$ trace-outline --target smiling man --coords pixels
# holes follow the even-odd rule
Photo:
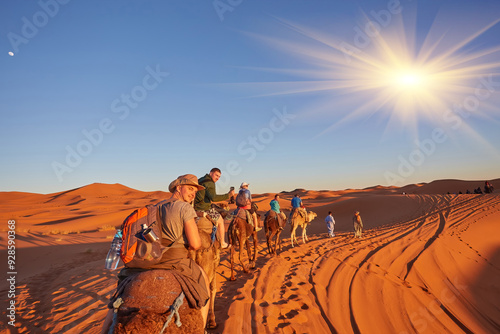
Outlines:
[[[197,212],[205,213],[211,220],[217,223],[217,233],[221,242],[221,246],[224,250],[228,245],[225,240],[225,230],[224,221],[221,215],[216,210],[211,207],[211,203],[227,200],[232,196],[234,196],[234,190],[230,190],[227,194],[218,195],[216,192],[215,183],[220,179],[221,173],[220,168],[212,168],[209,174],[207,174],[198,180],[199,184],[206,188],[197,192],[194,203],[194,207]]]

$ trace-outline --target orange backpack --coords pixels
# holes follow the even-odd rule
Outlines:
[[[165,252],[169,247],[163,246],[161,241],[162,231],[160,213],[159,207],[167,201],[163,201],[153,205],[149,205],[135,210],[125,219],[121,226],[122,232],[122,244],[120,256],[125,266],[131,268],[147,268],[159,262]]]

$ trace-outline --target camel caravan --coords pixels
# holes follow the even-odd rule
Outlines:
[[[260,220],[256,203],[252,201],[247,182],[242,184],[237,195],[233,188],[226,194],[218,195],[215,191],[215,183],[220,177],[220,170],[215,168],[199,180],[192,174],[181,175],[168,186],[172,198],[136,210],[125,219],[121,227],[121,248],[118,253],[125,266],[119,271],[117,287],[108,305],[109,310],[102,328],[102,333],[206,333],[206,329],[217,328],[214,309],[216,293],[216,274],[222,251],[230,250],[231,280],[236,280],[234,258],[238,249],[238,260],[243,272],[250,273],[256,265],[258,239],[257,232],[264,228],[269,256],[278,256],[281,251],[281,234],[286,225],[290,225],[291,245],[298,242],[295,236],[297,227],[301,226],[303,243],[307,242],[306,228],[317,215],[304,209],[300,198],[296,195],[292,200],[292,208],[288,217],[280,208],[277,194],[270,204],[271,208]],[[236,210],[230,210],[227,202],[236,204]],[[227,234],[223,228],[228,223]],[[109,256],[116,255],[110,250]]]

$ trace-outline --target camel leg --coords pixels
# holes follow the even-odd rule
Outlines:
[[[297,226],[296,225],[292,223],[291,238],[291,245],[293,249],[294,245],[293,243],[295,238],[295,242],[296,242],[296,238],[295,235]]]
[[[208,329],[212,329],[217,327],[217,324],[215,320],[214,305],[216,294],[216,277],[214,277],[212,281],[210,283],[210,302],[209,300],[210,305],[208,313],[207,324],[206,328],[207,327]]]
[[[272,250],[271,246],[272,240],[272,232],[266,218],[266,220],[264,220],[265,231],[266,237],[267,246],[268,250],[268,254],[272,254]]]
[[[230,280],[233,281],[235,280],[234,269],[234,259],[236,243],[236,240],[234,232],[234,225],[233,227],[234,219],[230,224],[228,230],[228,238],[229,244],[233,247],[230,247],[230,263],[231,273]]]
[[[281,246],[281,239],[280,234],[281,236],[281,232],[280,230],[277,234],[277,240],[279,252],[281,253],[282,249]]]
[[[256,258],[258,242],[257,236],[257,232],[254,231],[252,235],[253,241],[253,255],[252,260],[250,264],[250,268],[254,269],[256,265]]]
[[[269,255],[272,255],[274,252],[272,245],[272,234],[268,234],[270,235],[266,235],[268,252]]]
[[[231,243],[232,245],[231,249],[230,247],[231,259],[230,263],[231,271],[231,275],[230,280],[233,281],[235,280],[234,269],[234,264],[235,246],[236,246],[234,241],[233,239]],[[240,247],[241,249],[241,244]]]
[[[275,247],[273,245],[273,240],[275,233],[275,231],[271,231],[268,237],[268,252],[270,255],[274,255],[275,253]]]
[[[277,229],[275,232],[274,230],[273,238],[275,238],[274,243],[273,251],[274,255],[278,255],[277,253],[277,249],[279,236],[279,232]]]
[[[211,302],[210,301],[200,309],[202,315],[203,321],[203,328],[205,328],[207,324],[207,320]],[[208,278],[204,270],[201,270],[201,272],[204,278],[207,288],[210,290],[210,284],[208,280]],[[209,293],[209,295],[211,295],[211,290]]]
[[[239,239],[240,246],[239,251],[239,257],[240,263],[245,273],[248,273],[249,271],[248,267],[246,266],[243,260],[243,254],[245,245],[246,245],[248,257],[249,260],[250,258],[250,252],[248,239],[244,233],[240,233],[238,237]]]

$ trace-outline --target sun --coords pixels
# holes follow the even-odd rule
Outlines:
[[[404,110],[409,110],[416,99],[419,100],[424,100],[437,89],[433,85],[432,74],[423,68],[419,68],[410,64],[403,66],[398,66],[398,64],[386,64],[386,69],[385,73],[380,75],[380,80],[379,87],[380,91],[386,90],[388,95],[392,92],[394,101],[398,100],[402,101],[407,100],[404,102]]]
[[[425,85],[428,80],[425,74],[419,72],[419,71],[411,69],[407,69],[405,70],[396,72],[391,75],[392,83],[396,88],[403,90],[419,90],[425,88]]]
[[[248,83],[247,87],[252,86],[264,92],[255,95],[264,96],[286,94],[310,94],[316,92],[324,95],[323,105],[316,104],[314,110],[306,111],[311,115],[315,114],[334,120],[321,134],[348,122],[377,115],[388,120],[386,128],[397,127],[406,127],[416,131],[419,122],[442,123],[449,109],[464,103],[464,97],[475,93],[479,81],[486,76],[499,76],[500,45],[481,48],[471,45],[476,39],[498,23],[500,19],[493,20],[467,35],[455,35],[449,31],[428,31],[427,36],[417,43],[415,28],[405,26],[402,19],[367,35],[363,44],[344,40],[320,30],[279,19],[292,33],[301,35],[300,42],[294,42],[292,38],[275,38],[268,36],[256,36],[289,57],[295,57],[303,63],[303,68],[273,69],[268,70],[305,78],[300,80],[270,83]],[[482,105],[496,112],[492,101],[481,101]],[[487,112],[477,107],[475,114],[488,118]]]

